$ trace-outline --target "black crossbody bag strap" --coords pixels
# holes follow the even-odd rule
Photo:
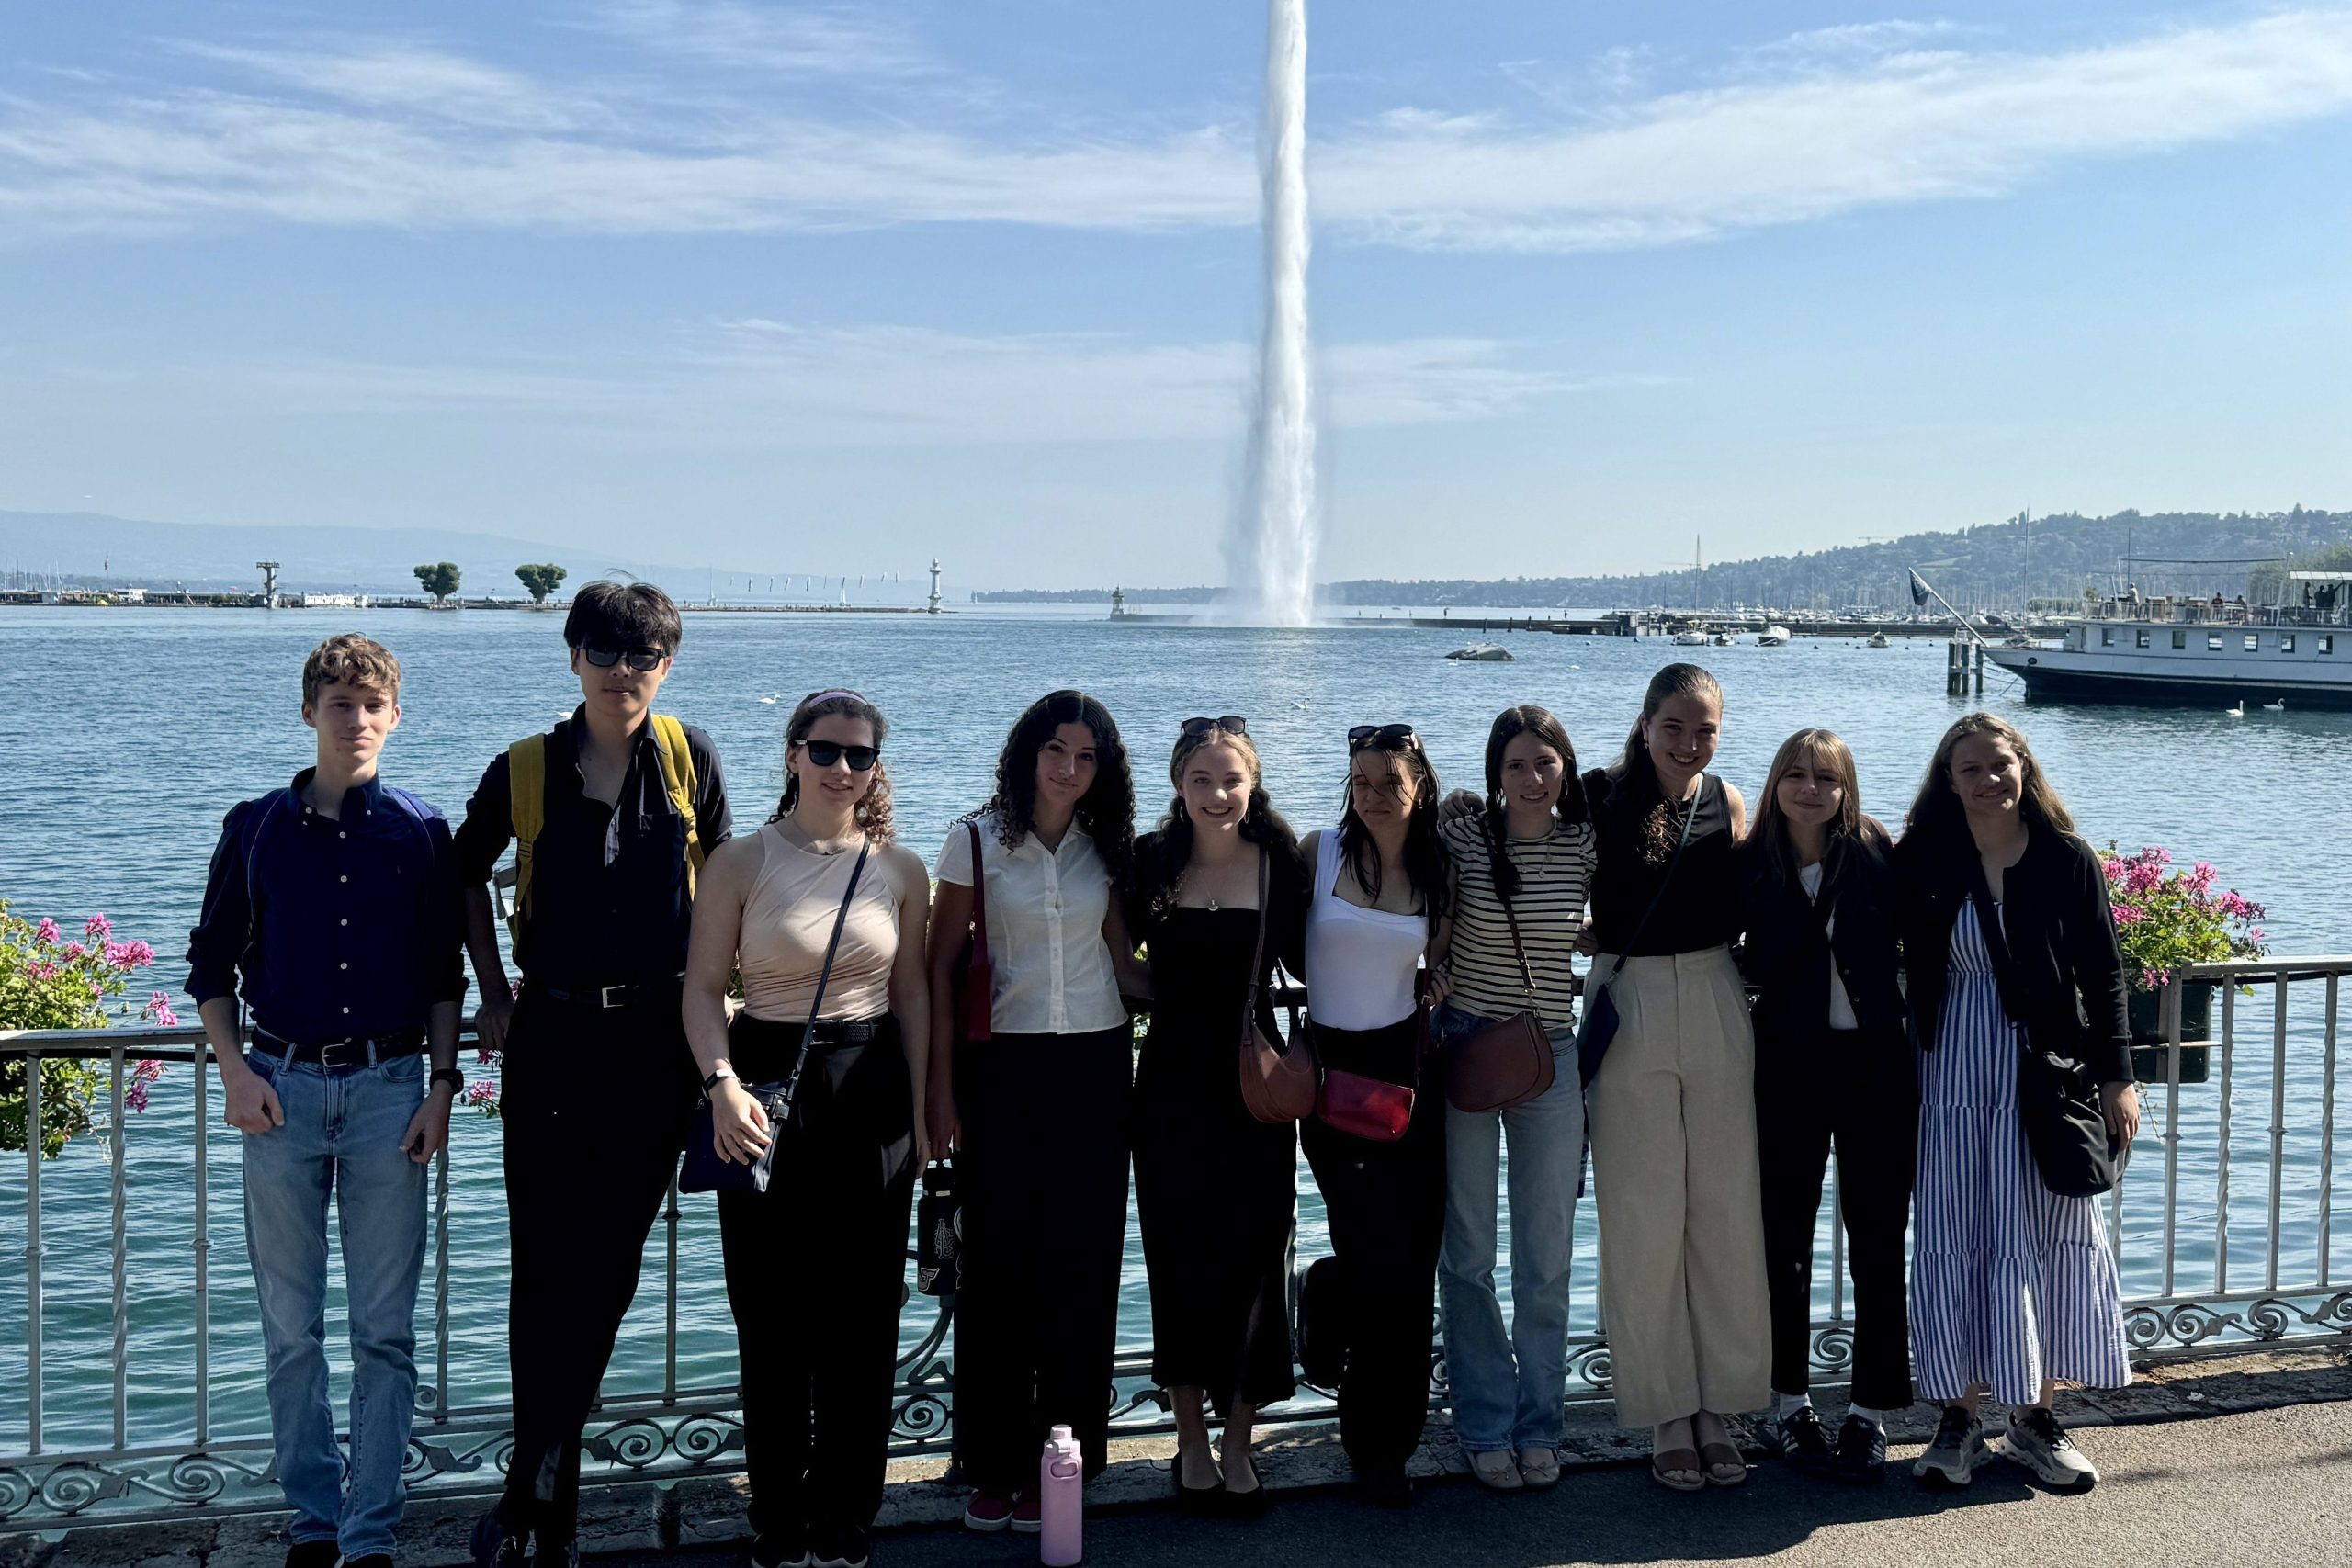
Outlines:
[[[1627,952],[1619,954],[1603,986],[1612,982],[1626,958],[1638,943],[1669,888],[1702,801],[1705,779],[1703,774],[1700,795],[1693,798],[1690,808],[1684,818],[1681,834],[1660,883],[1624,945]]]
[[[1507,920],[1516,960],[1525,991],[1529,1014],[1540,1016],[1532,972],[1523,946],[1511,897],[1506,893],[1498,879],[1495,891]],[[1491,853],[1496,850],[1492,823],[1482,816],[1481,826]],[[1499,852],[1507,858],[1507,845]]]
[[[788,1120],[801,1078],[811,1050],[822,1004],[848,912],[854,897],[871,847],[870,840],[862,844],[834,922],[798,1052],[794,1064],[776,1098],[775,1121]]]

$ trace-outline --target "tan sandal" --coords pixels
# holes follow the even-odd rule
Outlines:
[[[1705,1467],[1705,1484],[1724,1487],[1737,1486],[1745,1483],[1748,1477],[1747,1466],[1740,1451],[1729,1442],[1702,1444],[1697,1457]],[[1722,1469],[1736,1469],[1736,1476],[1721,1476],[1715,1472]]]
[[[1687,1493],[1702,1491],[1708,1483],[1702,1470],[1701,1454],[1689,1447],[1654,1453],[1651,1467],[1652,1479],[1670,1489]]]

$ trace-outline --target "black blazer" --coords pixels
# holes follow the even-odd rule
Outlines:
[[[1905,1020],[1895,920],[1895,881],[1883,833],[1873,826],[1835,856],[1822,892],[1826,908],[1816,907],[1799,883],[1780,881],[1761,837],[1752,837],[1740,846],[1737,857],[1743,942],[1740,956],[1743,972],[1757,992],[1753,1016],[1759,1041],[1816,1037],[1829,1029],[1827,977],[1833,962],[1861,1031],[1899,1032]],[[1835,924],[1825,942],[1824,924]]]
[[[2013,976],[2002,986],[2004,1006],[2037,1050],[2080,1064],[2100,1083],[2132,1079],[2124,971],[2103,869],[2096,853],[2079,838],[2036,826],[2021,860],[2004,875],[2003,921]],[[1898,845],[1894,855],[1900,927],[1915,1034],[1922,1049],[1933,1049],[1946,991],[1951,931],[1962,903],[1981,874],[1973,844],[1962,829],[1957,844],[1934,844],[1913,832]]]

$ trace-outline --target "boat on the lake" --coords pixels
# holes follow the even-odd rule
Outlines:
[[[1757,635],[1758,647],[1775,648],[1787,646],[1791,640],[1792,634],[1786,626],[1775,622],[1768,625]]]
[[[1515,661],[1515,655],[1503,646],[1483,641],[1474,641],[1448,653],[1445,657],[1451,660],[1479,662]]]
[[[2352,572],[2294,571],[2287,574],[2284,597],[2300,596],[2302,602],[2252,607],[2238,600],[2145,597],[2133,592],[2090,605],[2086,615],[2068,623],[2061,644],[1985,648],[1984,659],[2023,679],[2030,698],[2211,707],[2217,712],[2257,708],[2352,709]]]
[[[1875,632],[1868,640],[1866,646],[1872,649],[1886,649],[1892,646],[1890,640],[1885,632]]]

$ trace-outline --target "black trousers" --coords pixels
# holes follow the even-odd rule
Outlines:
[[[545,1544],[569,1540],[576,1524],[581,1438],[639,1279],[645,1244],[673,1176],[698,1086],[673,990],[628,1008],[606,1010],[536,998],[526,984],[510,1028],[503,1072],[502,1118],[511,1246],[509,1352],[516,1437],[500,1513],[508,1529],[534,1529]]]
[[[737,1329],[754,1532],[800,1532],[831,1548],[864,1535],[880,1507],[885,1480],[915,1168],[910,1078],[895,1027],[869,1043],[828,1049],[806,1068],[794,1121],[780,1135],[767,1192],[721,1191],[718,1201],[729,1300]],[[763,1082],[786,1075],[801,1032],[739,1016],[729,1043],[731,1062],[747,1081]]]
[[[1312,1116],[1301,1123],[1300,1138],[1324,1202],[1333,1256],[1339,1263],[1347,1314],[1345,1369],[1337,1393],[1342,1445],[1359,1471],[1374,1474],[1399,1470],[1417,1447],[1429,1415],[1435,1311],[1435,1272],[1442,1239],[1445,1198],[1444,1103],[1442,1082],[1434,1071],[1423,1074],[1406,1136],[1393,1144],[1369,1141],[1336,1131]],[[1408,1075],[1394,1063],[1416,1045],[1418,1028],[1410,1019],[1395,1029],[1359,1032],[1317,1029],[1315,1038],[1321,1063],[1398,1081]]]
[[[1806,1039],[1758,1037],[1756,1073],[1760,1174],[1772,1337],[1772,1387],[1792,1395],[1807,1389],[1815,1235],[1826,1164],[1834,1146],[1853,1300],[1852,1399],[1883,1411],[1902,1408],[1913,1401],[1908,1344],[1905,1246],[1914,1172],[1917,1114],[1917,1076],[1911,1045],[1898,1032],[1827,1031]]]
[[[1043,1444],[1054,1424],[1068,1424],[1080,1445],[1086,1474],[1098,1474],[1105,1461],[1128,1193],[1128,1097],[1132,1067],[1131,1034],[1123,1027],[1080,1035],[1004,1035],[958,1047],[953,1059],[962,1143],[956,1163],[962,1193],[962,1274],[956,1305],[955,1416],[964,1472],[976,1488],[988,1491],[1034,1490]]]

